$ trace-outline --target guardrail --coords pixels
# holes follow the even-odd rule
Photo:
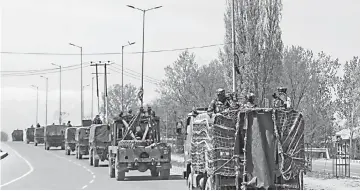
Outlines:
[[[328,148],[305,148],[305,152],[320,153],[325,153],[326,155],[326,159],[330,159],[329,151]]]

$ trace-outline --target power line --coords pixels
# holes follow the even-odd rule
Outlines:
[[[52,71],[48,72],[41,72],[37,73],[23,74],[2,74],[1,77],[20,77],[27,76],[42,75],[56,73],[60,72],[58,71]],[[81,65],[80,67],[72,68],[62,69],[62,72],[67,71],[76,70],[81,68]],[[83,66],[83,68],[89,67],[91,65],[86,65],[88,66]]]
[[[184,48],[168,49],[157,50],[149,51],[145,51],[144,53],[150,53],[169,52],[185,50],[198,49],[213,47],[220,46],[227,44],[231,44],[229,43],[223,43],[221,44],[216,44],[199,46],[189,47]],[[1,54],[14,54],[33,55],[48,55],[67,56],[74,56],[79,55],[81,54],[75,53],[56,53],[38,52],[18,52],[6,51],[2,51]],[[81,55],[121,55],[121,53],[114,52],[112,53],[84,53]],[[143,52],[129,52],[125,54],[139,54]]]
[[[124,70],[124,75],[130,77],[134,79],[141,80],[141,77],[139,76],[133,75],[135,74],[126,73]],[[152,81],[150,80],[146,80],[144,81],[158,86],[159,84],[159,82]],[[119,70],[113,67],[114,68],[109,68],[109,70],[110,70],[117,73],[121,74],[121,70]]]
[[[136,74],[132,74],[138,76],[140,75],[141,77],[141,73],[135,71],[130,69],[126,69],[125,67],[124,72],[131,74],[134,73]],[[161,80],[148,76],[144,75],[144,77],[148,78],[148,79],[156,82],[159,83],[161,82]],[[121,71],[121,69],[114,66],[114,65],[111,67],[113,67]],[[125,70],[129,70],[131,72],[129,72]],[[115,64],[118,65],[120,64]]]
[[[11,74],[15,74],[20,73],[18,74],[29,73],[29,74],[32,73],[43,72],[48,71],[52,71],[59,70],[59,68],[49,68],[51,69],[47,69],[33,70],[22,70],[6,71],[0,71],[0,73]],[[73,65],[62,67],[63,69],[70,68],[78,66],[80,66],[80,64],[75,64],[77,65]],[[89,63],[85,63],[83,64],[87,64]]]

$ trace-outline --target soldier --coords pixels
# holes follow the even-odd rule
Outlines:
[[[93,121],[93,124],[102,124],[102,122],[99,115],[96,115],[96,116]]]
[[[255,101],[255,94],[253,93],[249,93],[249,94],[245,96],[246,100],[246,102],[245,107],[249,108],[253,108],[258,106],[254,103]]]
[[[278,92],[278,96],[275,92],[273,95],[274,100],[273,102],[273,106],[276,108],[290,108],[291,106],[291,100],[287,95],[287,88],[283,87],[279,87],[277,90]]]
[[[212,112],[217,113],[221,112],[227,108],[231,107],[230,106],[229,100],[226,97],[225,90],[220,88],[216,91],[217,95],[217,98],[211,101],[210,106],[209,104],[208,112]]]
[[[37,123],[37,127],[40,128],[41,127],[39,123]]]
[[[72,121],[68,121],[67,125],[68,127],[72,127],[71,122]]]

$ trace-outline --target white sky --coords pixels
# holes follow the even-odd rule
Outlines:
[[[141,51],[142,35],[142,12],[126,7],[129,4],[145,9],[160,5],[164,7],[146,13],[145,40],[145,51],[154,50],[190,47],[223,43],[224,35],[224,27],[223,16],[225,8],[225,0],[101,0],[60,0],[56,1],[36,0],[1,0],[1,51],[26,52],[79,53],[79,49],[68,45],[69,42],[82,46],[84,53],[107,52],[121,52],[121,46],[130,41],[136,41],[135,45],[125,48],[125,52],[134,52]],[[360,0],[344,0],[340,1],[330,0],[286,0],[283,2],[282,37],[285,45],[299,45],[317,52],[322,51],[340,59],[342,62],[360,54],[360,25],[358,21],[360,17]],[[34,85],[39,86],[39,122],[44,125],[45,119],[45,80],[36,75],[24,77],[1,77],[1,129],[10,132],[15,128],[23,129],[35,123],[36,101],[36,91],[29,86]],[[60,64],[64,67],[80,63],[80,56],[65,56],[1,54],[1,71],[19,70],[48,69],[53,67],[50,63]],[[69,71],[64,71],[62,77],[62,110],[70,113],[69,117],[63,120],[71,120],[74,125],[80,124],[80,69]],[[181,51],[153,53],[145,54],[145,75],[161,80],[164,76],[164,67],[174,62]],[[59,86],[59,73],[46,74],[49,79],[49,92],[48,123],[57,122]],[[218,57],[219,47],[190,50],[195,53],[199,64],[206,64]],[[125,54],[124,59],[124,67],[141,73],[141,54]],[[83,55],[83,62],[111,60],[121,65],[121,55],[109,55],[95,56]],[[145,82],[145,103],[156,97],[156,85]],[[85,116],[90,116],[91,104],[91,86],[84,89],[85,105],[84,111]],[[84,67],[83,85],[91,84],[91,77],[96,68]],[[121,74],[109,70],[109,84],[121,83]],[[141,81],[125,76],[124,83],[131,83],[139,87]],[[100,89],[104,83],[100,80]]]

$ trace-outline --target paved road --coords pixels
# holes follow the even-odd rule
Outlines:
[[[101,167],[96,167],[89,166],[87,158],[80,160],[76,159],[74,155],[66,156],[64,150],[54,149],[45,152],[43,144],[36,147],[32,144],[26,144],[22,142],[10,142],[1,144],[0,148],[4,151],[9,152],[8,156],[0,161],[1,165],[1,181],[0,190],[78,190],[82,189],[91,190],[155,190],[187,190],[185,180],[181,178],[181,168],[172,168],[170,180],[158,180],[151,177],[149,171],[142,173],[135,171],[127,173],[127,180],[119,182],[114,179],[110,179],[108,175],[107,161],[100,163]]]
[[[328,173],[332,173],[333,171],[333,161],[332,159],[328,160],[318,159],[320,160],[313,160],[312,166],[313,166],[312,170],[315,171],[320,171],[324,172],[324,171]],[[351,163],[350,170],[350,175],[352,176],[356,176],[360,177],[360,163]]]

